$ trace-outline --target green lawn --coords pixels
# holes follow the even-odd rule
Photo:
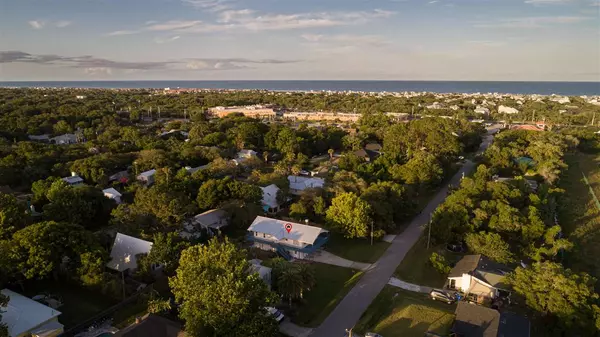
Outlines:
[[[371,247],[369,239],[346,239],[341,234],[332,232],[329,240],[326,245],[325,250],[331,253],[349,260],[358,262],[371,263],[375,263],[390,245],[390,243],[379,241],[375,241]]]
[[[315,269],[316,283],[315,287],[305,294],[303,304],[296,304],[295,311],[291,317],[293,322],[302,326],[315,327],[319,325],[330,313],[335,308],[338,303],[352,288],[355,284],[359,280],[363,273],[351,269],[335,266],[316,263],[311,264]]]
[[[456,305],[449,305],[430,300],[426,295],[402,290],[388,285],[382,291],[370,305],[353,330],[359,333],[375,332],[387,337],[422,337],[427,330],[443,336],[447,335],[453,323]]]
[[[565,190],[564,196],[560,199],[559,212],[559,221],[565,233],[575,245],[574,250],[567,255],[565,261],[568,266],[581,271],[586,271],[597,277],[600,276],[600,260],[592,257],[600,256],[600,214],[587,185],[584,183],[582,172],[585,174],[597,197],[600,198],[600,156],[579,153],[566,155],[565,160],[568,165],[558,185]]]
[[[443,287],[447,275],[442,274],[432,267],[429,261],[430,256],[434,251],[445,257],[447,262],[451,266],[459,260],[461,256],[460,254],[455,254],[446,250],[444,245],[438,246],[432,246],[427,250],[427,236],[422,236],[408,252],[396,270],[394,276],[404,281],[420,285],[438,288]]]

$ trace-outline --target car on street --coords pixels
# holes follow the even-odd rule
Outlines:
[[[432,300],[440,301],[445,302],[448,304],[453,304],[456,300],[452,295],[442,290],[434,289],[430,292],[430,296]]]

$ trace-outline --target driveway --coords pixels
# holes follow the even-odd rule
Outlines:
[[[313,261],[322,263],[360,270],[364,271],[368,270],[371,266],[371,264],[358,262],[353,261],[345,259],[326,251],[321,250],[315,254],[312,258]]]
[[[414,218],[406,230],[394,238],[391,245],[377,262],[372,266],[319,327],[313,331],[312,337],[331,337],[344,336],[345,330],[353,327],[370,304],[388,282],[396,269],[412,246],[418,241],[425,226],[429,221],[430,215],[447,197],[448,185],[444,185],[420,214]],[[458,185],[462,177],[473,170],[476,164],[468,160],[453,177],[450,182],[451,185]],[[481,145],[479,151],[483,151],[490,145],[493,135],[487,135]]]
[[[299,326],[291,322],[289,318],[286,318],[280,323],[279,328],[280,332],[281,332],[286,335],[292,337],[307,337],[312,333],[313,329]]]

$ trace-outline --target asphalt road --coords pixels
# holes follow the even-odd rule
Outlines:
[[[438,192],[425,208],[410,224],[403,232],[396,237],[390,246],[382,256],[345,297],[321,325],[312,332],[311,337],[341,337],[346,335],[345,330],[353,327],[370,304],[388,282],[390,278],[407,253],[420,237],[425,225],[429,222],[430,214],[447,198],[448,186],[446,185]],[[475,163],[467,160],[461,168],[453,177],[450,182],[451,185],[458,185],[462,177],[474,169]],[[492,142],[494,133],[498,130],[497,126],[488,127],[488,133],[480,147],[479,152],[484,151]]]

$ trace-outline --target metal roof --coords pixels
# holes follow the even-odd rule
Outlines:
[[[468,255],[464,256],[461,260],[459,260],[449,273],[448,277],[460,277],[464,274],[469,274],[477,268],[481,255],[477,254],[478,255]]]
[[[277,194],[280,189],[274,184],[264,187],[259,187],[262,189],[263,193],[262,204],[267,205],[272,208],[275,208],[279,206],[279,204],[277,201]]]
[[[258,215],[248,229],[250,231],[267,234],[272,236],[279,240],[283,239],[294,240],[309,244],[313,244],[321,233],[329,232],[319,227],[310,226],[292,222],[269,218]],[[292,230],[288,233],[285,228],[286,224],[292,224]]]
[[[7,307],[0,307],[2,314],[1,322],[6,324],[8,328],[9,336],[13,337],[18,336],[31,330],[38,327],[49,320],[60,315],[61,312],[49,307],[29,298],[7,289],[4,289],[0,291],[4,295],[9,297],[9,302]]]
[[[137,262],[136,255],[141,254],[148,254],[152,247],[153,243],[119,233],[117,233],[110,255],[111,259],[107,264],[108,268],[121,272],[128,269],[137,269]]]

